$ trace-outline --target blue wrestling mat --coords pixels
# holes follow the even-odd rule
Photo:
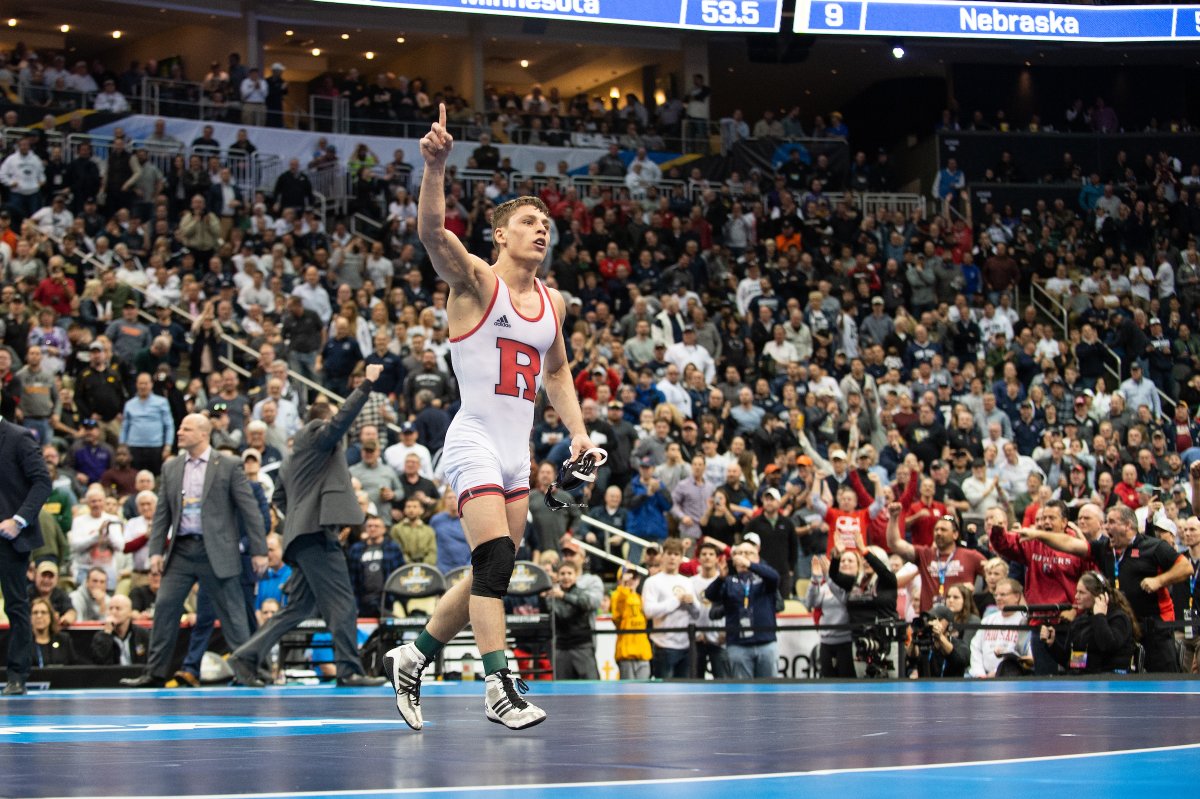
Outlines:
[[[1193,790],[1200,767],[1200,683],[1188,680],[790,683],[750,684],[534,683],[530,697],[550,713],[546,724],[515,733],[484,720],[481,682],[428,684],[422,692],[426,729],[415,733],[400,721],[389,689],[353,690],[324,687],[125,691],[56,691],[0,700],[0,795],[14,797],[182,797],[214,799],[405,797],[528,799],[631,797],[706,799],[742,794],[767,799],[815,796],[944,799],[1051,796],[1066,789],[1093,797],[1159,796]]]

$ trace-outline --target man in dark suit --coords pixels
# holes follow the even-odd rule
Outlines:
[[[163,576],[157,599],[146,674],[121,682],[128,687],[162,687],[170,674],[170,658],[173,653],[185,599],[197,581],[213,603],[229,646],[237,647],[249,638],[249,627],[241,584],[242,556],[239,550],[239,520],[244,523],[254,572],[261,575],[267,564],[264,521],[238,458],[216,452],[210,445],[211,421],[199,414],[189,414],[181,423],[176,441],[185,452],[163,465],[160,495],[148,545],[151,571],[161,571]]]
[[[292,453],[281,466],[273,500],[283,519],[284,560],[294,567],[288,585],[288,606],[234,652],[228,661],[238,682],[247,685],[262,685],[256,670],[279,639],[318,611],[331,631],[339,686],[371,686],[383,684],[384,678],[366,678],[357,647],[356,602],[346,561],[338,540],[342,526],[363,524],[364,513],[356,500],[342,442],[352,423],[364,405],[383,367],[378,363],[365,367],[366,380],[349,396],[335,417],[327,402],[316,402],[309,408],[307,424],[296,434]]]
[[[5,696],[26,694],[25,684],[31,666],[32,652],[32,634],[27,574],[30,552],[44,545],[39,523],[39,512],[52,491],[52,482],[38,445],[29,431],[0,417],[0,463],[4,464],[4,478],[0,480],[0,581],[9,628],[7,663],[7,681],[3,690]]]

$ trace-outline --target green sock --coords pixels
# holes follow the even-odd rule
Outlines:
[[[502,649],[482,654],[482,663],[486,676],[508,668],[508,664],[506,656]]]
[[[421,632],[415,642],[415,646],[427,660],[432,660],[443,648],[446,645],[432,636],[427,629]]]

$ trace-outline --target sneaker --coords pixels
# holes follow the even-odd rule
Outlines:
[[[545,711],[525,701],[521,695],[528,692],[529,686],[520,678],[514,678],[509,669],[503,669],[486,677],[485,714],[488,720],[515,730],[525,729],[536,725],[547,719]]]
[[[385,655],[383,661],[384,671],[396,694],[396,706],[404,721],[415,731],[423,728],[423,719],[420,702],[421,674],[427,663],[425,656],[411,642],[389,650]]]

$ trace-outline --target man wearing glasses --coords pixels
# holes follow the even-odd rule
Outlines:
[[[968,675],[975,678],[991,678],[999,676],[1019,676],[1032,667],[1034,659],[1031,650],[1031,634],[1029,629],[1019,630],[1014,628],[1028,625],[1028,616],[1024,611],[1016,610],[1008,611],[1010,607],[1024,605],[1025,599],[1020,583],[1012,578],[1004,578],[998,582],[993,594],[997,605],[985,615],[978,630],[971,641],[971,660]]]

